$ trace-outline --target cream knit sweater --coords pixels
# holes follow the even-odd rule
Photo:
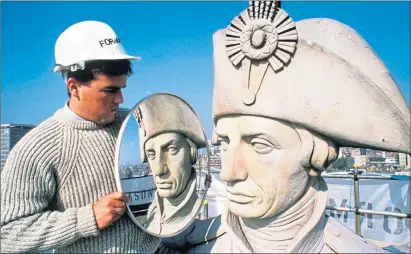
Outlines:
[[[74,119],[66,114],[61,108],[51,117],[25,135],[11,151],[5,166],[1,174],[1,252],[37,252],[56,248],[58,252],[83,253],[87,252],[98,253],[152,253],[157,249],[160,240],[147,234],[140,229],[125,215],[106,230],[98,230],[93,213],[92,206],[100,197],[117,190],[114,178],[114,157],[116,140],[121,124],[128,112],[124,110],[119,111],[114,122],[105,126],[99,125],[92,122]]]

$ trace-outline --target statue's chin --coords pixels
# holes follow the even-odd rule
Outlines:
[[[266,219],[271,218],[280,214],[285,210],[284,206],[279,207],[275,207],[275,206],[274,202],[269,203],[263,202],[265,203],[257,203],[256,201],[246,204],[241,204],[234,202],[230,200],[229,207],[230,211],[234,214],[243,218],[252,219]]]
[[[158,193],[160,197],[165,198],[174,198],[176,196],[174,191],[172,190],[158,190]]]
[[[243,218],[249,218],[247,219],[257,218],[255,219],[261,218],[267,212],[268,208],[261,204],[256,204],[253,202],[246,204],[241,204],[231,201],[230,200],[229,207],[230,211],[234,214]]]

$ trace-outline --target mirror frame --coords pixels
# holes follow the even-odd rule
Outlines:
[[[206,175],[210,175],[210,150],[207,138],[204,127],[197,113],[191,105],[184,99],[175,94],[163,92],[159,92],[146,96],[142,99],[137,102],[128,113],[123,121],[117,136],[116,143],[115,152],[114,171],[115,179],[118,191],[123,191],[121,183],[119,166],[121,145],[124,132],[126,128],[128,122],[130,118],[134,118],[133,112],[135,111],[137,107],[147,99],[159,95],[167,95],[176,97],[182,101],[187,104],[197,118],[202,128],[203,134],[205,138],[206,142],[207,160],[206,171]],[[204,184],[205,190],[204,196],[202,197],[201,204],[198,208],[196,215],[188,224],[183,227],[177,232],[173,234],[165,235],[158,235],[151,232],[144,228],[137,220],[133,214],[128,204],[126,204],[128,217],[141,229],[145,232],[153,236],[161,238],[168,238],[176,236],[183,232],[193,224],[197,217],[200,211],[204,204],[204,201],[207,195],[209,188]]]

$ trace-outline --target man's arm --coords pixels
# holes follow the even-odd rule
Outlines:
[[[26,252],[30,251],[35,252],[61,247],[70,244],[83,237],[95,236],[99,233],[94,214],[92,204],[79,208],[70,208],[63,212],[53,211],[48,210],[49,204],[53,198],[56,191],[56,182],[53,171],[53,163],[58,162],[58,152],[49,152],[46,156],[35,153],[42,148],[34,144],[34,142],[28,142],[24,144],[17,144],[10,154],[1,175],[1,252]]]

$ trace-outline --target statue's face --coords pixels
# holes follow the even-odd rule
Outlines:
[[[308,175],[301,165],[300,156],[301,139],[295,130],[284,123],[268,118],[253,116],[231,116],[219,119],[215,130],[221,143],[222,155],[222,162],[221,179],[227,182],[226,187],[231,212],[245,218],[269,218],[287,209],[301,197],[308,181]]]
[[[165,198],[172,198],[177,196],[182,193],[186,186],[190,177],[191,171],[190,146],[184,136],[178,133],[165,133],[154,137],[148,140],[145,145],[145,152],[149,163],[153,173],[153,175],[159,196]]]

